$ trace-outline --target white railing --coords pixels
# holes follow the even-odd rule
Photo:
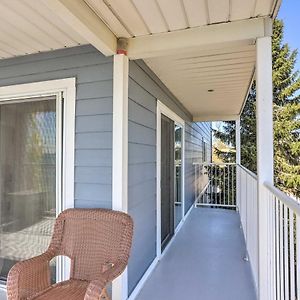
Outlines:
[[[298,201],[290,197],[272,185],[265,182],[266,199],[269,203],[269,208],[273,218],[270,218],[269,224],[274,226],[268,231],[272,236],[268,240],[271,244],[269,248],[273,250],[271,254],[272,258],[269,272],[274,274],[274,282],[272,287],[272,293],[275,300],[300,300],[300,205]]]
[[[267,231],[267,236],[259,237],[260,233],[258,226],[258,201],[257,176],[240,165],[237,170],[238,183],[237,196],[238,208],[240,216],[247,248],[249,260],[250,261],[257,290],[259,291],[258,283],[259,265],[258,254],[259,248],[259,238],[266,241],[269,252],[269,263],[266,262],[263,267],[268,268],[269,282],[265,283],[268,287],[269,291],[269,299],[276,300],[300,300],[300,206],[299,202],[281,191],[271,184],[265,183],[263,197],[262,201],[268,202],[266,215],[268,219],[266,223],[268,227]]]
[[[237,208],[239,212],[242,226],[247,249],[247,258],[250,262],[255,284],[257,290],[258,288],[258,222],[257,183],[257,176],[246,168],[238,164],[237,171]]]
[[[232,163],[222,163],[218,164],[212,163],[194,163],[195,173],[195,202],[197,206],[201,206],[218,207],[236,209],[236,164]]]
[[[239,212],[247,249],[247,258],[250,262],[255,283],[258,295],[262,289],[267,289],[268,299],[264,299],[260,298],[260,300],[300,300],[300,201],[287,195],[271,184],[266,183],[261,187],[262,191],[262,200],[267,205],[259,205],[258,198],[258,181],[256,175],[241,165],[231,164],[194,163],[195,169],[195,190],[196,206],[202,206],[228,208],[232,209],[236,207]],[[268,252],[268,257],[267,261],[259,259],[259,243],[263,243]],[[259,284],[259,274],[265,267],[268,275],[268,281]],[[259,215],[264,216],[263,220],[259,226]],[[260,210],[262,206],[264,210],[263,215]]]

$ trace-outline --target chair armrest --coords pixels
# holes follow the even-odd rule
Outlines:
[[[85,295],[84,300],[99,300],[103,290],[105,288],[106,284],[106,281],[103,277],[103,279],[91,281],[87,288],[86,294]]]
[[[107,283],[111,282],[115,279],[120,275],[122,274],[126,267],[126,265],[125,263],[121,261],[117,261],[113,266],[113,267],[104,272],[103,271],[103,276],[107,281]]]
[[[87,289],[84,300],[99,300],[102,293],[107,284],[111,282],[116,278],[123,272],[126,267],[126,266],[123,262],[119,261],[113,265],[113,267],[102,273],[102,276],[96,280],[91,281]]]
[[[51,283],[49,262],[54,256],[46,252],[46,253],[30,259],[16,263],[11,269],[8,275],[7,286],[7,290],[8,300],[14,300],[25,299],[49,287]]]

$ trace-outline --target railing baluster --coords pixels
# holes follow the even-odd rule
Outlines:
[[[212,178],[212,166],[210,166],[208,167],[209,173],[209,203],[213,202],[212,201],[212,183],[213,185]]]
[[[289,300],[289,261],[288,257],[289,251],[289,247],[288,242],[289,244],[288,231],[288,209],[286,205],[284,205],[284,272],[285,290],[285,299]]]
[[[217,170],[218,176],[217,174],[218,178],[218,204],[222,205],[220,204],[222,204],[221,199],[221,178],[220,171],[220,167],[218,167]]]
[[[216,191],[217,192],[216,188],[217,180],[216,182],[217,178],[216,179],[217,174],[216,165],[214,167],[214,178],[213,193],[213,201],[216,205],[217,203],[217,195]]]
[[[297,298],[295,299],[300,299],[300,244],[299,246],[300,240],[300,217],[298,214],[296,217],[296,268],[297,286],[296,284]]]
[[[198,165],[194,165],[194,187],[195,201],[198,201],[197,184],[196,186],[197,183],[196,181],[197,179],[197,169]]]
[[[290,215],[289,222],[289,231],[290,243],[289,241],[290,249],[289,257],[290,273],[290,297],[291,299],[295,299],[295,254],[294,249],[295,245],[294,224],[294,215],[293,211],[289,209],[289,217]]]
[[[275,250],[276,242],[276,236],[275,238],[276,233],[275,222],[276,222],[275,215],[276,210],[275,209],[275,197],[268,191],[267,191],[269,195],[270,218],[270,231],[271,253],[272,257],[271,258],[271,272],[272,280],[271,291],[272,299],[276,299],[276,248]]]
[[[222,172],[223,174],[223,186],[222,190],[223,200],[223,204],[226,205],[226,201],[225,196],[226,194],[225,189],[226,185],[225,180],[225,175],[226,165],[224,165],[223,168]]]
[[[284,237],[283,235],[284,231],[283,226],[283,206],[284,206],[281,202],[280,204],[279,219],[280,223],[279,224],[279,245],[280,263],[280,272],[279,270],[280,276],[280,299],[284,300],[285,299],[284,284],[284,256],[283,241]]]
[[[233,199],[232,195],[233,197],[232,192],[233,182],[232,169],[232,165],[230,165],[229,168],[229,174],[228,174],[230,181],[230,189],[229,196],[230,194],[229,199],[230,203],[233,203]]]
[[[279,224],[280,226],[279,211],[280,207],[278,206],[280,205],[278,200],[275,197],[275,232],[276,230],[275,238],[276,256],[276,292],[277,298],[278,300],[281,299],[280,294],[280,254],[279,249],[280,251],[280,247]]]
[[[226,191],[226,195],[227,205],[231,205],[232,204],[230,200],[229,194],[230,180],[230,165],[227,165],[226,168],[226,176],[227,180]]]
[[[217,203],[220,205],[222,205],[221,194],[221,176],[220,165],[218,165],[217,168],[217,178],[218,194],[218,198]]]
[[[232,194],[231,201],[232,203],[236,203],[236,199],[235,194],[236,194],[235,185],[235,176],[234,178],[235,170],[234,165],[231,165],[231,176],[232,190]]]

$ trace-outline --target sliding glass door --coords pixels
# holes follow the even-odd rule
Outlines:
[[[0,102],[0,222],[0,280],[6,281],[9,270],[16,262],[38,255],[47,249],[52,234],[52,230],[57,210],[57,190],[59,159],[57,152],[58,139],[60,135],[58,117],[59,110],[58,95],[53,96],[29,98],[17,100]],[[56,280],[55,261],[52,265],[53,274],[52,281]]]
[[[160,118],[158,126],[158,137],[159,151],[158,155],[159,159],[158,169],[159,173],[158,185],[160,190],[158,191],[159,195],[159,204],[160,202],[159,213],[160,223],[158,224],[160,241],[160,249],[157,251],[163,251],[170,241],[179,227],[184,215],[184,174],[184,162],[184,122],[167,108],[160,103],[159,102],[158,111],[158,117]]]
[[[168,243],[171,239],[174,234],[174,121],[162,114],[161,117],[161,246],[162,250],[166,247]]]

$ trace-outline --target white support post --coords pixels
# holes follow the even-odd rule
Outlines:
[[[123,54],[114,54],[113,81],[113,146],[112,144],[113,152],[113,159],[112,166],[113,164],[112,177],[112,208],[115,210],[126,212],[128,211],[128,67],[128,57]],[[127,268],[121,276],[114,281],[112,285],[112,300],[124,300],[128,298],[128,287]]]
[[[271,37],[257,38],[256,49],[256,77],[257,99],[256,107],[257,129],[257,162],[258,184],[258,252],[259,256],[258,279],[258,288],[259,300],[270,300],[274,299],[272,295],[274,286],[272,270],[272,229],[270,225],[272,216],[272,207],[266,196],[265,189],[263,185],[265,181],[273,185],[273,101],[272,78],[272,45]]]
[[[240,198],[240,169],[239,165],[241,164],[241,144],[240,125],[240,117],[236,120],[235,125],[236,123],[236,132],[235,130],[236,138],[236,199],[237,209],[239,212],[241,203]]]
[[[236,122],[236,133],[235,131],[236,135],[236,163],[239,164],[241,163],[241,141],[240,124],[240,117],[236,120],[235,124]]]

